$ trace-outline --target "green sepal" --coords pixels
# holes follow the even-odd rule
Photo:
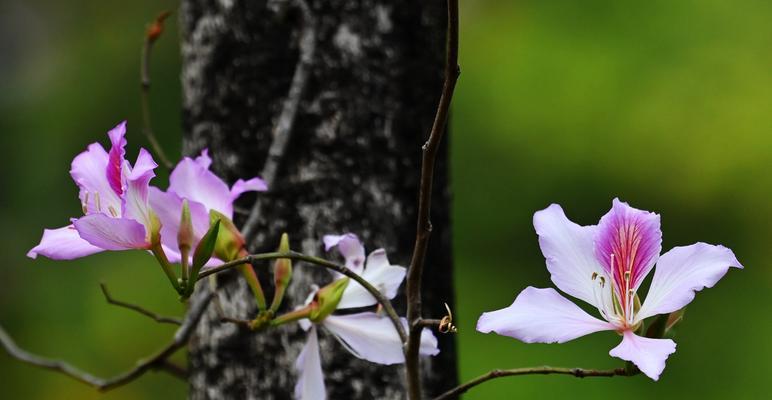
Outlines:
[[[344,292],[350,281],[350,278],[343,278],[335,281],[322,288],[316,293],[309,318],[313,323],[319,323],[336,310]]]

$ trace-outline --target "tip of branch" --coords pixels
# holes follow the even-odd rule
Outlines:
[[[171,15],[171,11],[166,10],[160,13],[152,23],[148,27],[146,31],[146,40],[150,43],[152,43],[158,39],[163,32],[164,28],[164,23],[167,18]]]

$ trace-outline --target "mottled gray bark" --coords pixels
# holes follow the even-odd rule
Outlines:
[[[442,84],[445,19],[444,1],[378,0],[347,1],[309,0],[309,8],[315,22],[316,50],[289,144],[269,193],[260,194],[264,208],[250,244],[251,252],[275,250],[281,232],[289,232],[293,248],[309,254],[322,255],[321,238],[326,233],[355,232],[370,251],[383,246],[394,264],[408,265],[415,233],[415,220],[421,146],[429,130]],[[281,111],[299,57],[298,42],[302,21],[296,8],[284,3],[259,0],[184,0],[180,14],[182,28],[185,153],[192,154],[209,147],[214,170],[228,181],[255,176],[262,170],[272,140],[271,131]],[[296,324],[256,334],[219,322],[214,310],[208,311],[190,347],[190,397],[194,399],[237,398],[290,399],[296,378],[293,366],[306,337]],[[404,399],[403,368],[399,366],[380,366],[354,358],[329,334],[319,335],[329,399]],[[434,228],[425,274],[424,314],[428,317],[442,317],[444,301],[452,305],[451,233],[446,148],[439,160],[432,215]],[[452,336],[441,335],[440,356],[425,360],[425,390],[430,394],[440,393],[456,384],[456,352]],[[242,278],[234,273],[219,276],[219,291],[226,314],[246,319],[255,316],[254,300]],[[283,310],[303,302],[312,283],[322,284],[331,280],[328,272],[298,265]],[[248,211],[256,197],[245,196],[238,205]],[[270,275],[260,274],[270,298]],[[402,293],[395,304],[404,316]],[[242,224],[247,215],[237,214],[235,223]]]

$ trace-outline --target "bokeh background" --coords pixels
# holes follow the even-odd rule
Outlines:
[[[723,244],[733,249],[747,270],[730,272],[715,288],[700,293],[689,308],[677,336],[678,347],[658,384],[644,378],[580,379],[558,376],[515,377],[497,380],[472,390],[465,399],[528,398],[761,398],[767,396],[772,350],[771,256],[772,206],[772,2],[762,0],[602,1],[462,0],[461,57],[463,72],[456,94],[452,119],[452,151],[456,268],[461,377],[465,380],[491,369],[538,365],[603,368],[621,365],[606,354],[620,339],[613,333],[597,334],[562,345],[525,345],[513,339],[475,333],[474,326],[479,313],[507,306],[524,286],[551,286],[531,223],[532,214],[552,202],[561,203],[571,219],[583,224],[595,223],[617,195],[637,207],[661,213],[665,249],[698,241]],[[24,347],[41,354],[60,357],[102,375],[119,372],[166,340],[174,329],[105,304],[96,283],[106,281],[115,296],[171,315],[183,312],[151,258],[139,252],[93,256],[69,263],[26,259],[25,252],[38,242],[42,227],[59,227],[80,210],[68,171],[71,158],[121,119],[129,119],[130,156],[145,142],[139,131],[138,63],[143,27],[160,9],[176,7],[174,1],[105,2],[94,0],[1,0],[0,5],[0,239],[0,322]],[[20,364],[0,353],[0,397],[18,399],[88,399],[183,398],[187,387],[181,382],[153,372],[127,387],[103,395],[67,378]],[[169,151],[179,155],[180,119],[179,51],[174,20],[154,51],[152,62],[154,127]]]

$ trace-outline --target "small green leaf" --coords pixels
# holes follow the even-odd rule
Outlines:
[[[218,220],[211,224],[209,229],[205,235],[202,238],[194,251],[192,268],[194,276],[191,277],[191,281],[195,282],[199,271],[206,263],[211,258],[214,251],[218,235],[220,225],[220,221]]]

